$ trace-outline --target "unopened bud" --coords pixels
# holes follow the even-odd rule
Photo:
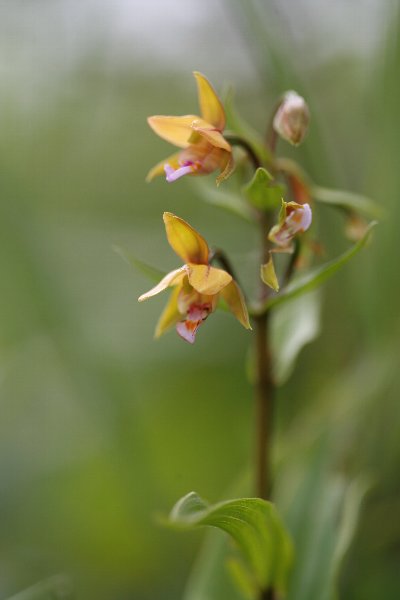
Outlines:
[[[307,132],[310,116],[309,110],[304,98],[293,91],[288,91],[285,94],[278,108],[273,120],[273,128],[282,138],[294,145],[299,145],[303,140]]]

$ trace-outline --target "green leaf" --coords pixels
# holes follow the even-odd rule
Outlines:
[[[30,587],[8,598],[8,600],[72,600],[75,594],[74,593],[71,582],[67,577],[61,575],[57,575],[41,581]]]
[[[242,596],[247,600],[252,600],[257,597],[257,588],[251,575],[245,565],[239,560],[235,558],[230,558],[227,562],[227,566],[229,570],[231,576],[236,585],[237,589],[241,592]]]
[[[376,226],[376,222],[372,222],[367,229],[363,237],[347,251],[337,258],[325,264],[315,268],[293,280],[287,287],[283,289],[281,293],[269,299],[262,309],[274,307],[288,301],[305,293],[314,290],[335,274],[341,268],[364,247],[370,237],[372,229]]]
[[[312,185],[310,191],[311,191],[311,195],[315,201],[325,204],[339,207],[360,213],[367,217],[378,219],[384,217],[384,212],[383,208],[371,199],[366,196],[347,191],[341,190],[331,189],[315,185]]]
[[[246,204],[238,195],[232,192],[209,186],[207,183],[197,182],[196,188],[203,200],[210,204],[218,207],[241,218],[247,222],[254,223],[254,215],[250,208]]]
[[[130,255],[127,251],[120,247],[114,245],[113,250],[126,262],[132,266],[150,279],[156,282],[160,281],[166,274],[166,273]]]
[[[280,184],[276,184],[270,185],[273,179],[266,169],[260,167],[255,172],[251,181],[242,190],[250,203],[257,208],[263,210],[274,210],[280,207],[281,205],[282,198],[285,192],[285,187]]]
[[[271,586],[281,592],[285,591],[293,552],[291,541],[273,504],[257,498],[246,498],[226,501],[210,506],[195,493],[191,492],[180,500],[171,511],[169,522],[177,527],[188,529],[206,525],[218,528],[228,533],[236,542],[247,562],[249,568],[260,589],[267,589]]]
[[[304,346],[314,340],[320,334],[320,315],[321,297],[319,291],[316,291],[300,296],[291,302],[278,307],[272,312],[271,321],[271,341],[273,360],[273,373],[275,384],[282,385],[289,378],[294,368],[297,357]]]
[[[296,491],[292,505],[287,517],[296,545],[296,559],[290,579],[287,600],[332,600],[336,599],[337,583],[340,566],[353,538],[357,526],[361,504],[370,484],[366,480],[360,479],[350,483],[342,476],[333,474],[330,470],[328,455],[322,458],[324,451],[321,447],[310,461],[310,453],[302,471],[298,464],[302,476],[300,484]]]
[[[220,600],[223,598],[229,598],[229,600],[243,600],[243,595],[236,579],[230,571],[229,565],[227,565],[227,554],[233,549],[229,547],[230,539],[226,536],[221,535],[218,530],[210,528],[206,536],[200,552],[195,562],[184,591],[183,600]]]

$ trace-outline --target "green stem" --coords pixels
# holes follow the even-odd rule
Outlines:
[[[262,166],[261,162],[259,158],[251,145],[248,141],[238,135],[226,134],[225,133],[224,137],[231,145],[235,146],[239,146],[243,148],[251,161],[253,166],[255,170]]]
[[[238,282],[238,279],[235,273],[231,263],[227,256],[223,250],[219,248],[212,248],[209,258],[209,263],[218,262],[224,269],[227,272]]]
[[[271,443],[274,387],[272,375],[272,360],[269,331],[270,314],[268,310],[255,317],[255,337],[256,371],[255,397],[256,403],[256,454],[255,458],[256,462],[255,476],[256,480],[256,494],[263,499],[270,499],[272,486],[271,467]],[[270,224],[270,217],[263,212],[260,216],[261,250],[261,260],[263,265],[269,259],[269,246],[267,235]],[[260,292],[260,303],[265,303],[269,293],[269,288],[261,281]]]

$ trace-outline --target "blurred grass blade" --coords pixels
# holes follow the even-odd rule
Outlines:
[[[297,552],[289,587],[288,600],[334,600],[337,596],[337,590],[339,571],[345,555],[353,539],[358,522],[361,503],[370,485],[363,480],[350,483],[343,477],[330,473],[326,461],[317,456],[312,463],[308,462],[301,486],[298,490],[291,510],[292,514],[287,517],[295,540]]]
[[[8,598],[7,600],[69,600],[73,598],[74,592],[69,578],[61,575],[58,575],[42,581]]]
[[[123,260],[150,279],[156,282],[160,281],[166,274],[166,272],[160,270],[130,255],[127,251],[120,247],[114,245],[113,249]]]
[[[371,222],[363,237],[347,251],[337,258],[325,264],[315,268],[304,274],[298,277],[284,289],[280,294],[273,297],[266,303],[265,308],[270,308],[282,304],[287,301],[313,290],[320,286],[340,269],[365,246],[371,234],[372,229],[376,226],[376,222]]]
[[[367,217],[378,219],[384,217],[384,212],[383,208],[371,199],[366,196],[347,191],[332,189],[314,185],[311,188],[311,194],[314,200],[321,203],[346,209],[360,213]]]
[[[231,549],[229,545],[230,540],[227,536],[223,536],[218,530],[210,528],[205,539],[199,555],[196,560],[187,582],[183,596],[183,600],[220,600],[224,598],[229,598],[229,600],[244,600],[243,595],[231,573],[227,561],[227,557]]]
[[[304,346],[314,340],[320,334],[321,296],[318,290],[299,297],[291,302],[278,307],[273,311],[271,321],[271,341],[273,357],[273,374],[276,384],[281,385],[287,381],[293,370],[298,356]]]
[[[226,95],[224,102],[228,129],[239,135],[249,142],[259,157],[266,162],[270,162],[271,156],[263,140],[262,136],[245,121],[239,114],[234,104],[234,93],[231,88]]]
[[[226,501],[211,506],[206,503],[195,493],[191,492],[180,500],[171,511],[169,523],[181,528],[189,529],[207,525],[218,528],[228,533],[236,542],[247,561],[249,567],[260,589],[266,589],[271,586],[282,592],[286,589],[288,575],[292,560],[292,543],[273,504],[257,498],[246,498]]]
[[[247,222],[254,223],[254,216],[252,212],[243,200],[235,193],[209,186],[207,183],[199,182],[195,182],[199,184],[196,187],[196,192],[200,194],[201,198],[208,203],[238,216]]]

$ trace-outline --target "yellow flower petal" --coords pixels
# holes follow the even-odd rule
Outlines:
[[[234,160],[232,155],[230,152],[225,154],[227,154],[226,160],[226,164],[223,167],[222,171],[218,177],[216,178],[216,182],[217,186],[219,186],[221,182],[225,180],[231,175],[234,170],[235,164],[234,165]]]
[[[188,264],[188,277],[190,285],[199,293],[209,295],[214,295],[218,293],[232,281],[231,275],[221,269],[202,264]]]
[[[221,290],[221,296],[223,297],[232,313],[246,329],[251,329],[247,307],[242,293],[240,288],[236,282],[233,279],[230,284]]]
[[[146,181],[149,182],[156,177],[161,175],[165,175],[164,167],[166,163],[175,169],[179,168],[179,162],[180,152],[178,152],[161,161],[150,170],[146,177]]]
[[[195,120],[192,124],[192,129],[197,132],[214,146],[225,150],[231,153],[232,149],[230,145],[219,131],[215,129],[210,127],[207,123],[200,120]]]
[[[151,297],[156,295],[170,286],[176,285],[181,282],[186,274],[187,267],[184,265],[178,269],[174,270],[169,273],[155,286],[147,292],[141,295],[138,299],[139,302],[146,300]]]
[[[182,319],[182,315],[179,311],[178,306],[178,297],[181,290],[180,286],[177,286],[172,292],[167,304],[164,309],[158,321],[155,332],[155,337],[158,338]]]
[[[165,116],[158,115],[147,118],[148,123],[155,133],[167,141],[179,147],[186,148],[189,144],[189,139],[192,134],[192,130],[191,126],[193,122],[199,121],[203,123],[205,122],[197,116],[193,115],[177,116]]]
[[[207,78],[199,72],[195,71],[193,73],[196,79],[198,90],[199,103],[202,117],[207,121],[209,121],[213,126],[221,131],[225,128],[225,114],[223,106],[219,98]]]
[[[182,219],[169,212],[165,212],[163,216],[168,240],[170,245],[177,254],[185,263],[208,264],[209,250],[207,243],[201,235]]]

